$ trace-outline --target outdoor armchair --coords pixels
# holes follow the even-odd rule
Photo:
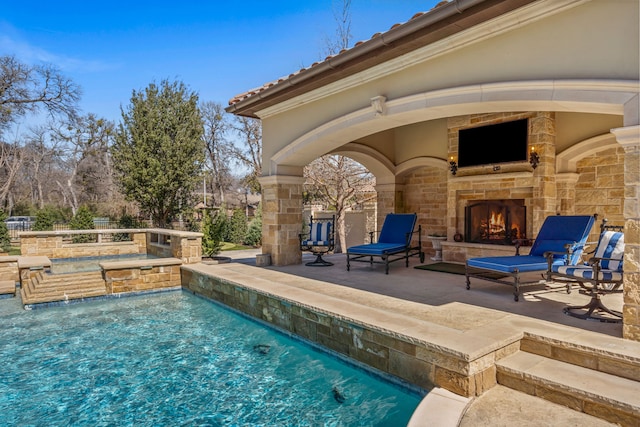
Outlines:
[[[566,283],[567,293],[571,292],[573,285],[578,284],[581,292],[591,296],[589,303],[582,306],[566,306],[563,311],[567,314],[578,318],[611,323],[620,323],[622,319],[622,314],[605,306],[601,299],[601,295],[622,292],[623,276],[623,260],[625,248],[623,226],[607,225],[605,218],[601,225],[601,231],[596,248],[586,254],[591,254],[587,262],[571,266],[567,265],[551,265],[548,272],[548,279]]]
[[[327,218],[318,218],[310,217],[309,228],[309,232],[299,234],[300,248],[303,251],[310,251],[317,257],[314,261],[306,263],[307,266],[331,266],[334,264],[323,259],[322,256],[329,252],[333,251],[335,246],[335,215]]]

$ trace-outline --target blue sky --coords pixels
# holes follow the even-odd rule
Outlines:
[[[293,72],[323,58],[324,40],[334,34],[336,26],[332,13],[332,0],[232,1],[196,0],[168,1],[87,1],[63,0],[29,1],[4,1],[0,13],[0,55],[13,55],[20,61],[32,64],[43,62],[54,64],[83,89],[80,106],[84,114],[93,113],[113,121],[120,121],[120,105],[127,106],[133,90],[142,90],[150,83],[165,79],[182,81],[199,94],[201,100],[220,102],[225,106],[233,96]],[[415,13],[429,11],[440,0],[352,0],[351,9],[353,42],[369,39],[374,33],[387,31],[393,24],[408,21]]]

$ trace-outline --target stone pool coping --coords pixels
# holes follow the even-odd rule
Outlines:
[[[99,263],[99,266],[104,270],[111,270],[135,268],[142,268],[156,266],[166,266],[183,264],[181,260],[177,258],[148,258],[146,259],[137,259],[118,261],[104,261]]]

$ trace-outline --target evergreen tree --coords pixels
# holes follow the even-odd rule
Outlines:
[[[54,229],[54,225],[56,221],[62,219],[61,213],[51,206],[47,206],[42,209],[36,212],[36,216],[35,221],[32,227],[32,231],[50,231]]]
[[[73,218],[69,223],[69,228],[72,230],[88,230],[96,228],[93,221],[93,215],[90,211],[87,206],[83,205],[78,210]],[[81,234],[77,235],[74,235],[72,239],[73,243],[86,243],[94,241],[94,235],[90,234]]]
[[[202,231],[203,235],[202,240],[202,244],[203,254],[208,257],[212,257],[220,252],[222,245],[222,233],[226,222],[219,219],[225,216],[219,212],[215,213],[205,209],[202,224]]]
[[[7,217],[4,211],[0,210],[0,251],[8,252],[11,246],[11,240],[7,226],[5,222],[4,222]]]
[[[230,220],[229,231],[229,241],[236,244],[242,244],[244,240],[247,230],[247,219],[243,210],[239,209],[234,209],[232,216]]]
[[[159,86],[152,83],[142,92],[133,92],[129,108],[122,111],[123,121],[119,126],[112,152],[115,170],[122,190],[128,199],[138,202],[142,210],[149,213],[155,225],[164,227],[193,204],[193,191],[201,176],[200,172],[204,161],[203,124],[198,107],[198,96],[193,92],[189,92],[184,84],[180,82],[171,83],[165,80]]]
[[[256,211],[254,218],[250,221],[248,227],[247,232],[245,236],[244,242],[246,245],[257,246],[261,246],[262,230],[262,215],[261,204]]]

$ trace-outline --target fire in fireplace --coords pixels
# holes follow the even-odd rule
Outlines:
[[[526,209],[523,199],[514,199],[510,200],[484,200],[476,202],[467,206],[465,210],[465,240],[468,242],[490,244],[509,245],[513,245],[517,239],[526,239]]]

